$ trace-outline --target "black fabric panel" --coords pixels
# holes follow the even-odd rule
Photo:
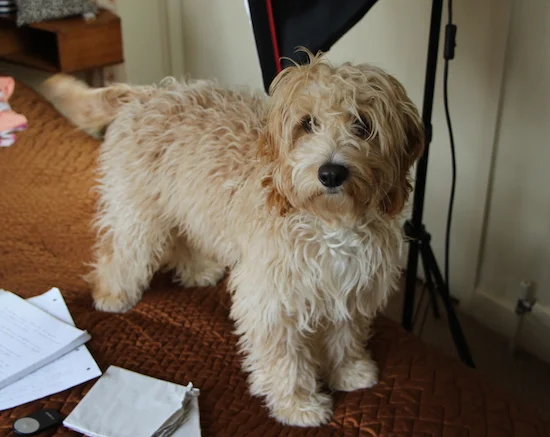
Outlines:
[[[307,57],[302,53],[296,53],[297,47],[302,46],[314,53],[321,51],[326,52],[370,10],[377,0],[271,0],[280,56],[290,58],[300,63],[307,63]],[[250,11],[263,78],[266,91],[277,72],[267,13],[266,0],[249,0]],[[289,66],[290,61],[282,59],[282,68]]]

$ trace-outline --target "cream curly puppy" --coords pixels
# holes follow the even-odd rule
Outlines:
[[[328,422],[332,415],[332,397],[321,390],[321,379],[333,390],[351,391],[373,386],[377,381],[377,368],[366,349],[370,322],[397,284],[398,258],[402,240],[400,216],[411,189],[408,173],[423,151],[423,129],[419,114],[398,81],[380,69],[369,65],[331,65],[322,55],[310,56],[309,64],[285,68],[275,80],[268,97],[224,89],[209,81],[182,83],[166,78],[158,87],[118,85],[93,90],[67,76],[57,76],[45,83],[44,92],[77,126],[93,133],[105,130],[100,156],[98,239],[94,268],[91,278],[96,309],[124,313],[139,301],[154,272],[164,267],[174,270],[178,280],[186,287],[215,285],[230,268],[231,316],[234,320],[252,393],[264,398],[273,417],[285,424],[314,427]]]

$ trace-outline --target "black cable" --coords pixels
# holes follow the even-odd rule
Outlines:
[[[448,288],[450,287],[449,278],[449,262],[450,238],[452,218],[454,202],[456,181],[456,166],[455,145],[448,100],[448,85],[449,61],[454,58],[454,50],[456,43],[456,27],[452,22],[452,0],[448,0],[448,23],[446,27],[445,50],[444,56],[445,60],[444,69],[444,103],[446,119],[449,133],[452,166],[451,187],[447,219],[445,245],[445,281]]]

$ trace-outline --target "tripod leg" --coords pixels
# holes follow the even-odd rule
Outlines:
[[[426,292],[426,286],[424,286],[421,293],[417,303],[413,318],[413,327],[416,326],[417,320],[422,308],[424,299]],[[428,304],[426,307],[429,307],[429,302]]]
[[[427,289],[429,294],[430,302],[431,303],[434,317],[436,320],[440,318],[440,313],[437,301],[437,295],[436,297],[435,287],[430,269],[426,258],[421,250],[420,256],[422,260],[423,268],[425,276],[426,284]]]
[[[417,273],[419,250],[419,242],[415,240],[411,240],[409,244],[408,259],[406,274],[406,279],[402,317],[402,327],[408,331],[412,331],[413,325],[413,317],[416,289]]]
[[[425,258],[427,265],[432,272],[447,314],[448,322],[450,331],[460,358],[464,363],[470,367],[475,368],[475,366],[466,340],[451,300],[448,288],[439,269],[434,255],[430,245],[424,243],[421,247],[423,257]]]
[[[428,311],[429,309],[429,305],[426,305],[425,309],[424,307],[424,311],[422,319],[418,333],[418,337],[421,338],[422,338],[422,336],[425,324],[427,320]]]

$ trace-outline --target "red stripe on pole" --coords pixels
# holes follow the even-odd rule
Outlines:
[[[266,0],[266,7],[268,15],[269,24],[273,49],[277,70],[279,73],[282,69],[279,50],[276,30],[271,0]]]

